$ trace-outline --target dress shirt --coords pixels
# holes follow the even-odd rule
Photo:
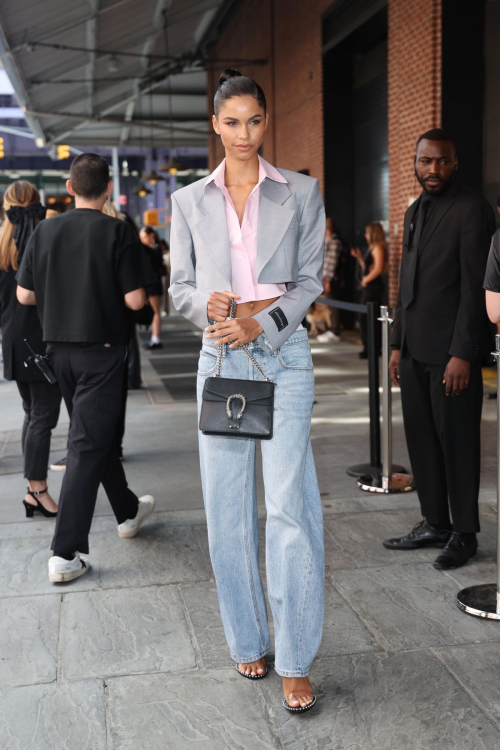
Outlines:
[[[232,281],[232,291],[239,295],[238,304],[254,301],[279,297],[287,291],[286,284],[259,284],[256,273],[257,242],[260,198],[260,185],[266,178],[283,183],[287,183],[286,179],[271,165],[259,156],[259,171],[258,182],[248,197],[241,226],[233,202],[225,184],[225,160],[216,168],[207,181],[205,187],[212,181],[222,191],[225,201],[225,207],[231,257]]]

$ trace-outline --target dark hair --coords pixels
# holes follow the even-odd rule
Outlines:
[[[497,202],[496,204],[498,208],[500,205],[500,195],[498,195],[497,198]]]
[[[149,225],[144,225],[146,226],[141,227],[141,231],[143,231],[148,235],[153,235],[155,234],[155,230]]]
[[[456,143],[454,139],[448,132],[443,129],[439,128],[434,128],[427,131],[420,136],[417,141],[416,146],[417,151],[419,146],[422,140],[438,141],[445,142],[450,142],[454,149],[456,155],[457,149]]]
[[[221,75],[219,79],[219,87],[216,92],[214,98],[214,111],[217,118],[221,109],[227,101],[234,97],[240,96],[251,96],[255,98],[261,108],[266,112],[266,100],[264,92],[260,85],[254,80],[246,76],[242,76],[240,72],[232,69],[226,69]]]
[[[110,179],[109,166],[106,160],[101,156],[91,153],[83,153],[76,157],[73,161],[70,168],[70,178],[73,189],[77,195],[87,199],[96,199],[102,196],[106,190]]]

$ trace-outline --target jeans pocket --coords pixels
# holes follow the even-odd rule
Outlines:
[[[198,366],[198,375],[203,376],[209,376],[215,373],[217,362],[217,358],[216,354],[209,353],[205,350],[200,351],[200,356]]]
[[[286,344],[278,350],[278,355],[280,363],[285,369],[296,370],[313,370],[312,356],[310,347],[308,341],[300,341],[295,343]]]

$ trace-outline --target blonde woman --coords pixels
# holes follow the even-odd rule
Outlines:
[[[5,220],[0,231],[0,313],[2,328],[2,346],[4,362],[4,379],[15,380],[22,399],[25,416],[22,434],[22,446],[24,458],[24,475],[28,481],[27,493],[23,501],[27,517],[33,517],[35,511],[49,517],[57,515],[57,505],[49,494],[46,481],[52,429],[57,425],[61,399],[60,386],[50,384],[41,373],[23,365],[29,354],[23,339],[27,339],[33,349],[39,354],[45,354],[42,330],[36,307],[21,305],[16,298],[16,273],[27,243],[36,226],[45,216],[45,208],[40,203],[40,196],[36,188],[28,181],[16,181],[7,188],[4,197]]]
[[[362,305],[370,302],[375,302],[380,305],[383,301],[384,295],[384,283],[382,277],[385,269],[387,258],[387,245],[384,230],[379,222],[367,224],[364,235],[368,245],[368,251],[365,257],[359,248],[352,248],[351,253],[357,260],[362,270],[361,289],[360,301]],[[361,315],[360,319],[363,350],[359,356],[363,359],[367,359],[367,315]]]

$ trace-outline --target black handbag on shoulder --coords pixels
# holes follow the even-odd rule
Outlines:
[[[222,345],[219,345],[217,357],[216,376],[206,378],[202,398],[202,404],[199,427],[203,434],[218,436],[263,439],[272,439],[273,433],[274,392],[276,384],[268,379],[246,345],[240,346],[264,380],[259,381],[225,378],[220,377],[222,358]],[[232,300],[230,317],[234,318],[235,304]]]

